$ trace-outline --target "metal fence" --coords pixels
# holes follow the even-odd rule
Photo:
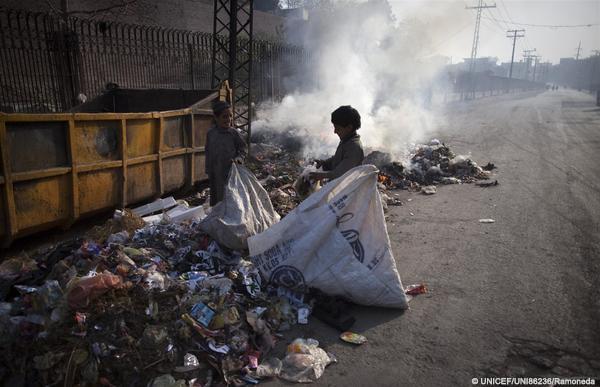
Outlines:
[[[150,88],[207,89],[211,88],[212,34],[147,26],[71,18],[64,19],[53,15],[23,11],[0,9],[0,112],[56,112],[68,110],[82,101],[97,96],[110,82],[124,88]],[[253,41],[254,56],[252,77],[253,91],[253,101],[259,102],[263,100],[282,96],[286,92],[283,78],[300,70],[309,60],[309,55],[302,48],[264,41]]]

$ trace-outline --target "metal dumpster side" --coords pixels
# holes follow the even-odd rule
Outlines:
[[[57,226],[67,227],[80,218],[113,208],[154,198],[205,179],[204,166],[204,149],[206,133],[212,122],[211,102],[215,99],[225,100],[231,97],[226,83],[222,88],[190,107],[178,110],[142,113],[69,113],[47,114],[0,114],[0,152],[2,156],[2,173],[0,180],[3,197],[0,207],[0,235],[6,246],[15,238]]]

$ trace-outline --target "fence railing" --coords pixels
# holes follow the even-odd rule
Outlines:
[[[536,90],[544,89],[545,84],[541,82],[536,82],[520,79],[502,77],[481,73],[464,73],[456,77],[453,88],[453,92],[461,97],[459,99],[471,99],[491,95],[510,92]]]
[[[56,112],[65,111],[99,94],[110,82],[124,88],[156,88],[207,89],[211,88],[212,34],[138,25],[131,25],[112,22],[80,19],[71,17],[64,19],[54,15],[24,11],[0,9],[0,111],[11,112]],[[257,102],[271,98],[277,99],[286,92],[281,78],[300,69],[310,57],[302,48],[264,41],[253,41],[254,60],[252,77],[253,91],[253,100]]]

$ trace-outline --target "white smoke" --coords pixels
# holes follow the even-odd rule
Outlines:
[[[440,5],[434,10],[409,4],[404,15],[394,15],[386,0],[372,0],[367,2],[338,2],[330,9],[317,9],[311,12],[306,28],[288,29],[288,42],[302,45],[314,55],[314,67],[305,69],[301,86],[298,90],[284,97],[281,103],[260,105],[257,114],[257,120],[252,124],[255,130],[293,130],[306,139],[305,155],[310,156],[332,154],[338,141],[330,121],[330,113],[341,105],[353,105],[362,116],[361,139],[367,149],[386,151],[399,158],[405,155],[407,145],[425,140],[429,133],[439,128],[440,118],[428,105],[428,98],[433,92],[434,80],[445,63],[443,59],[431,56],[436,43],[443,39],[450,14],[439,8],[456,9],[456,4]],[[307,84],[315,86],[311,91],[305,91]]]

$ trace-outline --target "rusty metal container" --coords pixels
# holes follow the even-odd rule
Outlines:
[[[46,114],[0,114],[0,150],[2,157],[2,172],[0,179],[3,197],[0,207],[0,236],[6,246],[15,238],[58,226],[67,227],[80,218],[118,207],[149,200],[193,184],[206,178],[204,171],[204,149],[206,133],[212,122],[211,102],[216,99],[229,100],[231,93],[225,83],[220,90],[132,90],[116,89],[82,105],[68,113]]]

